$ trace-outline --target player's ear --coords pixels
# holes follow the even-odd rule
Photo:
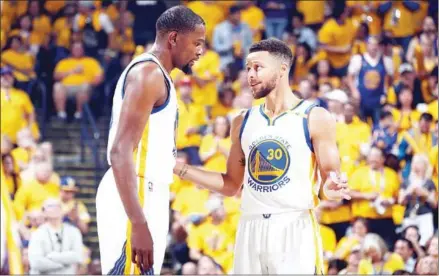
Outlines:
[[[289,73],[289,69],[290,69],[287,63],[283,62],[281,64],[281,76],[283,76]]]
[[[177,42],[177,32],[175,31],[171,31],[168,35],[168,40],[171,45],[175,47]]]

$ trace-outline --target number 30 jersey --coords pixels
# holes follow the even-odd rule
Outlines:
[[[308,127],[308,114],[315,105],[311,102],[303,100],[293,108],[274,118],[269,118],[264,111],[264,105],[256,106],[248,110],[245,114],[240,133],[241,145],[246,158],[244,184],[241,202],[241,209],[243,214],[269,214],[300,210],[312,209],[318,204],[319,182],[319,174]]]

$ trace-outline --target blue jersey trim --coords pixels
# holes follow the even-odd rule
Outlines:
[[[251,109],[252,108],[248,109],[245,115],[241,125],[239,136],[239,140],[241,141],[245,126],[249,117],[251,110]]]
[[[314,149],[312,143],[311,136],[310,138],[309,126],[308,122],[309,114],[313,108],[318,106],[320,105],[315,104],[311,104],[305,111],[305,115],[306,115],[303,119],[303,124],[305,139],[308,146],[312,153],[313,152],[314,154]]]

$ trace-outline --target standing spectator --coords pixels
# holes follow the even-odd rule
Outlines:
[[[224,69],[228,65],[234,62],[239,69],[243,68],[245,57],[247,56],[248,50],[253,41],[252,32],[249,26],[241,21],[240,8],[239,6],[232,6],[230,9],[228,19],[217,25],[214,30],[213,37],[213,49],[220,55],[221,61],[220,69]]]
[[[32,130],[34,139],[39,139],[39,132],[35,117],[34,108],[29,96],[23,91],[13,87],[14,79],[11,68],[7,67],[0,68],[1,84],[1,133],[8,136],[14,145],[17,143],[17,133],[24,128],[28,128]]]
[[[413,256],[414,252],[414,248],[412,242],[404,238],[400,238],[396,241],[395,246],[395,253],[398,253],[402,258],[405,264],[405,270],[411,273],[414,271],[416,260]]]
[[[333,12],[333,17],[325,22],[318,34],[318,38],[321,50],[325,52],[333,70],[332,73],[340,78],[346,76],[350,59],[351,58],[352,48],[355,36],[355,28],[348,16],[348,11],[344,5],[337,5]]]
[[[385,274],[391,274],[395,271],[399,270],[404,269],[405,266],[402,257],[395,253],[390,252],[383,239],[379,235],[375,234],[367,234],[363,243],[362,247],[363,259],[360,261],[358,271],[357,273],[361,275],[366,274],[380,275]]]
[[[401,143],[400,141],[398,156],[399,160],[405,160],[406,163],[404,169],[403,167],[402,176],[405,178],[407,178],[410,171],[411,161],[412,157],[416,154],[428,154],[432,147],[438,143],[438,138],[436,133],[431,130],[433,119],[432,115],[428,113],[423,113],[420,118],[418,126],[411,129],[403,133]]]
[[[396,202],[400,185],[398,175],[391,169],[384,166],[385,157],[383,151],[373,146],[369,153],[367,166],[363,166],[357,169],[352,176],[350,182],[352,201],[352,212],[353,216],[362,217],[367,218],[370,232],[376,233],[382,236],[388,245],[392,246],[396,237],[395,226],[392,216],[392,208]]]
[[[417,225],[419,229],[421,238],[420,243],[423,247],[429,238],[433,235],[434,231],[433,220],[433,210],[437,208],[437,194],[435,186],[433,182],[430,178],[431,171],[429,161],[427,155],[414,155],[412,162],[410,175],[406,181],[402,184],[399,199],[399,203],[406,206],[403,223],[405,226],[410,225]]]
[[[422,34],[425,34],[432,41],[436,41],[437,39],[437,28],[435,23],[432,17],[428,16],[423,20],[422,29],[421,33],[413,38],[410,42],[408,49],[406,53],[405,58],[407,61],[411,61],[414,56],[415,50],[420,44],[420,38]],[[434,43],[435,51],[437,54],[437,45],[438,44]]]
[[[362,119],[366,120],[370,117],[376,125],[377,121],[378,123],[381,106],[385,101],[385,91],[388,81],[387,76],[393,74],[392,60],[382,55],[380,48],[378,39],[370,36],[367,41],[367,52],[361,55],[355,55],[351,60],[349,65],[348,74],[349,74],[348,83],[354,98],[360,102],[360,110]]]
[[[35,232],[30,239],[28,252],[30,265],[30,274],[76,274],[77,266],[82,262],[83,254],[83,250],[82,237],[80,231],[75,227],[62,222],[63,215],[60,200],[50,198],[45,201],[43,208],[46,218],[46,223],[40,226]]]
[[[82,202],[74,198],[79,189],[76,186],[76,181],[71,177],[63,177],[60,182],[61,186],[61,200],[64,217],[64,222],[70,223],[78,228],[81,232],[84,235],[88,233],[88,225],[91,219],[86,207]]]
[[[292,25],[293,33],[297,38],[297,42],[300,43],[307,43],[313,51],[315,51],[317,46],[317,38],[315,33],[311,28],[307,27],[306,26],[304,22],[304,14],[300,12],[297,12],[293,14],[292,19]]]
[[[87,55],[97,57],[100,50],[106,49],[113,37],[114,27],[108,15],[96,7],[94,1],[82,0],[78,2],[79,12],[74,19],[73,29],[75,32],[82,31],[82,40],[84,45],[85,51]]]
[[[284,32],[288,24],[288,18],[289,12],[292,8],[292,2],[288,1],[276,0],[270,0],[268,1],[262,1],[261,7],[264,12],[265,16],[265,29],[267,37],[268,38],[274,37],[278,39],[281,39]]]
[[[63,59],[56,65],[54,73],[54,78],[57,82],[55,83],[53,88],[54,92],[54,99],[57,116],[60,120],[66,120],[67,116],[66,109],[66,102],[68,97],[76,97],[76,111],[74,115],[75,119],[80,119],[82,116],[82,112],[83,104],[87,102],[90,96],[93,87],[101,83],[103,79],[103,71],[100,65],[96,59],[84,55],[83,45],[78,42],[72,44],[71,51],[71,57]]]

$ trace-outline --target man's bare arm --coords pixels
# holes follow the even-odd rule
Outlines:
[[[116,182],[116,185],[129,220],[134,224],[147,223],[139,202],[137,191],[137,181],[133,153],[136,146],[137,146],[155,103],[160,99],[164,97],[165,89],[164,76],[156,64],[152,63],[142,63],[132,68],[127,77],[124,98],[122,105],[118,127],[114,141],[111,150],[110,158]]]
[[[242,150],[239,136],[241,127],[243,120],[243,116],[239,115],[232,122],[231,134],[232,144],[229,156],[227,162],[227,172],[223,174],[216,172],[207,171],[187,165],[177,164],[174,169],[174,173],[182,178],[189,180],[202,186],[208,189],[222,194],[226,196],[234,196],[241,187],[244,175],[245,163],[245,156]]]
[[[342,186],[347,188],[347,184],[341,184],[340,188],[337,184],[340,179],[337,180],[330,176],[335,173],[338,179],[340,176],[340,157],[336,142],[336,124],[334,119],[328,111],[320,107],[315,107],[309,115],[309,122],[310,133],[314,150],[319,167],[320,173],[322,177],[324,185],[323,188],[324,195],[331,199],[335,199],[334,191],[338,194],[337,190],[342,190]],[[331,190],[329,195],[327,187]],[[333,179],[333,181],[328,182],[329,179]],[[344,192],[340,195],[343,196]]]

